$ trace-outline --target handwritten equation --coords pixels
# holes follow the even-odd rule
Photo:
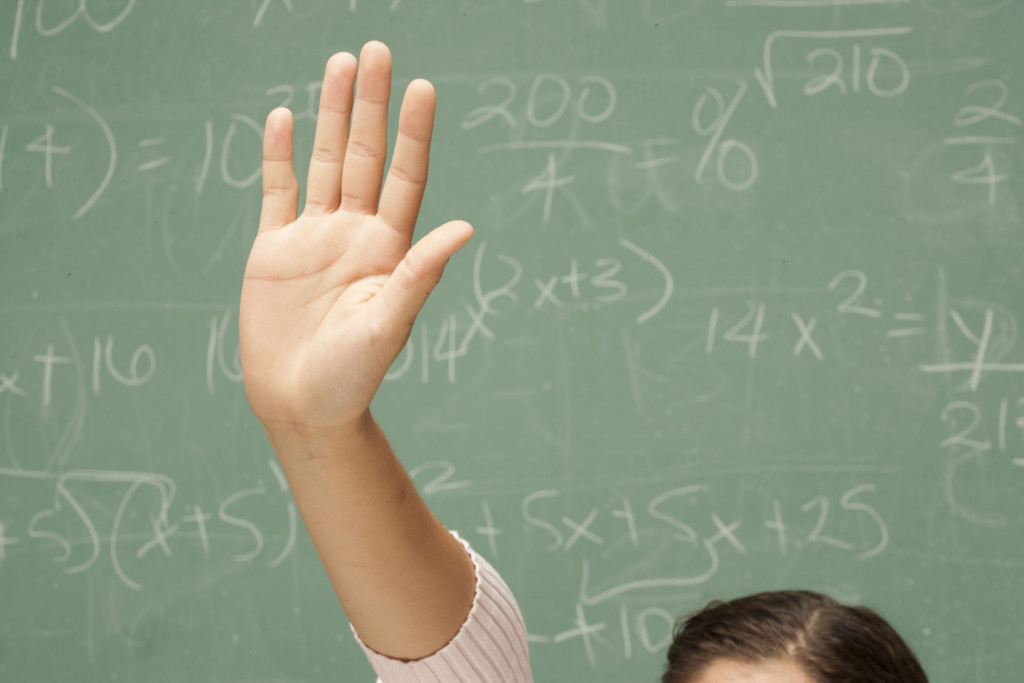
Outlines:
[[[684,189],[677,165],[693,163],[688,181],[698,186],[712,181],[734,193],[752,189],[772,167],[752,134],[730,135],[729,126],[748,97],[748,81],[736,78],[731,85],[706,85],[691,104],[690,128],[694,137],[707,141],[694,164],[685,152],[689,142],[676,129],[626,142],[610,131],[619,129],[620,90],[611,79],[596,73],[573,78],[542,72],[523,84],[508,76],[492,76],[477,84],[478,105],[465,112],[459,125],[471,135],[485,135],[476,150],[487,159],[514,160],[524,171],[518,193],[537,201],[541,223],[550,224],[556,200],[566,202],[580,222],[593,227],[596,221],[574,185],[593,185],[593,164],[606,166],[607,200],[619,210],[652,200],[664,211],[680,211],[675,195]],[[82,193],[69,219],[77,222],[109,191],[117,173],[186,185],[199,197],[213,175],[226,189],[245,190],[260,180],[261,113],[279,105],[294,109],[297,121],[315,121],[320,82],[265,87],[265,105],[259,113],[234,112],[222,120],[197,121],[187,141],[168,138],[157,123],[151,133],[133,133],[129,139],[110,124],[102,106],[61,85],[48,86],[54,110],[71,109],[60,121],[14,124],[0,121],[0,189],[13,189],[9,166],[15,163],[19,180],[33,178],[48,191]],[[800,90],[805,97],[854,95],[864,91],[883,99],[904,96],[911,84],[911,69],[897,51],[856,41],[901,38],[912,32],[908,27],[839,31],[774,31],[765,38],[762,63],[754,72],[770,109],[759,115],[766,120],[779,105],[773,62],[793,52],[792,45],[834,43],[848,46],[848,56],[838,47],[815,47],[807,52],[805,61],[813,66],[828,59],[834,70],[810,78]],[[1011,92],[1004,81],[985,78],[966,85],[966,103],[950,117],[954,130],[940,141],[951,165],[975,149],[979,155],[973,163],[951,169],[946,180],[955,185],[976,187],[986,206],[994,209],[1000,202],[999,188],[1012,180],[1012,154],[1023,119],[1010,109]],[[623,186],[639,184],[643,190],[640,199],[623,197]],[[508,133],[507,141],[494,141],[494,134]],[[904,172],[908,183],[914,183],[913,170]],[[73,17],[89,17],[86,8]]]
[[[11,189],[9,177],[4,185],[3,162],[10,162],[11,152],[4,153],[8,145],[19,146],[25,156],[20,159],[22,177],[27,179],[36,173],[47,190],[66,191],[70,183],[79,188],[80,177],[75,171],[82,166],[77,147],[67,143],[63,137],[65,127],[43,122],[34,128],[43,132],[36,137],[28,125],[11,128],[10,124],[0,124],[0,189]],[[59,86],[51,86],[56,106],[69,105],[83,117],[81,122],[65,126],[75,129],[75,139],[82,137],[81,127],[85,126],[105,153],[101,158],[87,152],[89,175],[93,178],[85,189],[88,193],[68,219],[75,222],[88,213],[110,188],[124,153],[120,149],[114,130],[97,109],[73,93]],[[237,171],[233,162],[238,136],[248,129],[252,137],[247,143],[250,155],[258,145],[262,135],[262,126],[248,116],[237,114],[230,119],[218,139],[213,121],[207,120],[202,126],[205,143],[194,168],[195,177],[194,190],[197,196],[203,192],[217,156],[216,170],[226,187],[240,189],[250,187],[260,179],[261,172],[257,161],[252,169]],[[135,158],[127,172],[133,175],[154,173],[177,159],[166,149],[171,144],[162,134],[135,140]],[[71,170],[69,175],[62,169],[66,163]],[[83,142],[78,145],[84,148],[94,143]]]
[[[396,415],[393,433],[411,475],[433,509],[517,583],[536,656],[558,658],[568,677],[623,680],[663,655],[678,615],[750,581],[817,581],[848,599],[906,593],[920,622],[944,634],[912,633],[949,677],[972,679],[956,641],[993,671],[1015,651],[1009,636],[1019,617],[979,591],[933,605],[934,586],[1012,581],[1020,566],[1016,482],[1024,471],[1024,353],[1019,339],[1020,153],[1024,125],[1014,5],[1007,0],[721,0],[461,0],[457,4],[423,0],[257,0],[233,8],[196,5],[190,12],[134,0],[12,0],[0,14],[0,40],[12,95],[0,118],[0,236],[6,282],[0,350],[0,565],[14,617],[0,621],[0,676],[59,647],[79,670],[117,659],[119,680],[138,676],[190,615],[218,611],[197,633],[234,657],[275,637],[306,655],[300,627],[282,636],[282,615],[303,627],[325,596],[303,583],[320,573],[283,475],[245,405],[237,332],[237,284],[258,212],[263,118],[280,105],[295,115],[296,157],[307,152],[317,118],[322,59],[380,37],[396,50],[392,124],[408,77],[433,79],[439,104],[424,220],[467,217],[478,234],[453,263],[385,378],[379,413]],[[295,671],[241,669],[235,677],[303,680]],[[53,596],[40,612],[24,585]],[[251,616],[252,634],[234,625]]]
[[[983,411],[974,401],[984,383],[1000,376],[1018,376],[1023,373],[1015,315],[1004,305],[952,298],[938,312],[932,304],[889,309],[872,293],[868,276],[862,270],[842,270],[819,288],[802,288],[798,298],[812,303],[796,306],[789,291],[757,297],[757,289],[739,291],[718,302],[713,295],[699,296],[696,308],[689,293],[684,318],[697,321],[703,308],[705,322],[686,325],[691,332],[671,344],[714,362],[770,357],[775,364],[787,356],[796,363],[828,364],[842,355],[837,341],[852,334],[900,349],[906,373],[948,378],[964,397],[950,401],[938,417],[949,433],[939,438],[942,446],[1006,453],[1009,464],[1024,465],[1024,396],[1005,395]],[[437,378],[450,384],[459,383],[459,365],[469,360],[478,345],[500,342],[521,325],[514,318],[555,312],[580,315],[601,309],[626,315],[621,324],[641,327],[653,324],[680,307],[673,270],[650,252],[629,240],[620,239],[616,249],[605,256],[583,259],[567,254],[562,270],[539,272],[521,257],[496,251],[484,241],[474,249],[471,293],[463,309],[422,316],[410,341],[385,377],[385,382],[415,381],[425,385]],[[47,341],[17,366],[0,357],[0,399],[32,402],[45,413],[55,402],[55,385],[76,395],[100,397],[113,391],[139,391],[155,379],[161,362],[157,342],[122,344],[114,333],[94,336],[86,348],[80,348],[66,322],[61,339]],[[206,347],[197,346],[189,355],[208,395],[216,395],[219,383],[237,389],[242,381],[235,312],[228,310],[195,325],[205,331]],[[939,359],[913,361],[937,346]],[[636,362],[627,343],[623,363],[632,368]]]
[[[593,667],[599,664],[602,652],[623,648],[610,656],[630,656],[635,642],[652,654],[663,649],[676,617],[662,607],[667,596],[699,589],[731,566],[754,555],[799,558],[827,554],[833,562],[866,562],[885,553],[891,540],[889,525],[876,505],[886,494],[872,481],[801,498],[770,495],[767,486],[741,494],[732,486],[699,480],[642,495],[618,495],[581,505],[579,491],[564,491],[554,487],[530,491],[518,497],[518,504],[504,506],[507,518],[496,517],[489,497],[477,502],[476,522],[470,514],[461,530],[483,552],[498,561],[511,545],[513,553],[574,558],[576,593],[572,612],[562,616],[573,625],[555,633],[530,632],[530,641],[540,647],[568,643]],[[436,461],[416,466],[410,473],[428,499],[453,495],[463,498],[481,484],[462,477],[452,462]],[[741,501],[738,510],[726,513],[724,501]]]
[[[273,484],[258,479],[253,486],[229,494],[215,506],[205,507],[201,504],[181,505],[176,498],[177,484],[170,476],[152,472],[97,470],[72,470],[60,474],[0,467],[0,483],[5,490],[23,492],[14,498],[15,513],[0,520],[0,565],[17,560],[22,553],[35,557],[37,552],[47,553],[62,573],[70,575],[99,570],[105,557],[109,563],[104,570],[113,572],[126,587],[138,591],[144,590],[144,581],[137,573],[139,564],[157,557],[170,562],[177,551],[197,551],[207,556],[226,551],[231,561],[246,564],[259,561],[272,569],[284,562],[293,551],[299,529],[297,512],[284,476],[276,461],[270,460]],[[27,509],[17,501],[38,483],[51,488],[52,506],[41,510]],[[282,530],[269,538],[250,516],[265,517],[268,509],[277,510],[276,526]]]

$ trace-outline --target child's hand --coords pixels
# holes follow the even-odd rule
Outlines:
[[[371,42],[362,49],[356,78],[357,62],[350,54],[336,54],[327,64],[308,179],[305,209],[296,217],[299,191],[293,167],[292,117],[285,108],[270,112],[264,134],[263,201],[259,228],[244,275],[240,312],[241,356],[248,398],[254,411],[268,428],[322,431],[346,428],[365,415],[374,393],[408,337],[415,318],[450,257],[471,237],[472,227],[458,220],[438,227],[409,248],[426,181],[435,98],[431,84],[420,79],[410,84],[403,100],[393,160],[381,191],[387,144],[387,106],[391,83],[391,55],[384,44]]]

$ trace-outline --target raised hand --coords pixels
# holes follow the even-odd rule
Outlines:
[[[343,607],[366,645],[393,658],[412,660],[432,654],[452,638],[465,620],[474,598],[474,567],[464,548],[429,511],[368,409],[373,396],[408,337],[415,318],[452,254],[471,237],[471,226],[459,221],[443,224],[412,245],[412,235],[425,186],[435,100],[432,85],[420,79],[409,84],[402,106],[394,156],[383,187],[392,56],[382,43],[369,43],[362,50],[358,66],[351,54],[337,54],[329,60],[324,79],[304,210],[297,217],[299,190],[293,167],[292,116],[278,108],[268,116],[264,141],[263,200],[260,224],[245,272],[239,317],[243,373],[249,403],[262,422],[282,465],[307,528]]]
[[[276,109],[268,116],[264,138],[263,199],[259,229],[247,263],[241,297],[240,332],[243,371],[250,405],[266,426],[323,430],[342,428],[364,415],[387,370],[405,343],[415,318],[450,258],[473,234],[470,225],[460,221],[443,224],[412,245],[412,236],[426,182],[435,100],[433,87],[423,79],[410,82],[401,106],[399,126],[392,162],[381,190],[387,147],[387,111],[391,80],[391,55],[385,45],[374,41],[363,48],[358,64],[351,54],[335,54],[326,66],[304,209],[297,217],[299,189],[293,166],[292,117],[287,109]]]

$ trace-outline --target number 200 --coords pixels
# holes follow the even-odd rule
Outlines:
[[[533,80],[525,103],[525,116],[528,123],[537,128],[547,128],[561,120],[575,100],[575,114],[584,122],[596,124],[606,121],[614,112],[617,102],[617,94],[613,85],[606,78],[595,75],[584,76],[577,81],[581,91],[574,96],[572,87],[566,79],[556,74],[538,74]],[[466,130],[477,127],[493,118],[501,118],[511,127],[517,127],[517,120],[509,108],[519,92],[515,82],[505,76],[495,76],[480,83],[477,89],[481,94],[488,89],[504,89],[505,97],[500,103],[483,105],[470,111],[462,121],[461,127]],[[540,102],[554,102],[554,108],[549,114],[540,110]],[[602,96],[603,105],[590,103],[595,94]]]

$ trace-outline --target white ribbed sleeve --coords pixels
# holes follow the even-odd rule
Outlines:
[[[408,662],[393,659],[370,649],[354,634],[382,683],[532,683],[525,626],[518,606],[510,590],[496,570],[463,540],[454,534],[463,544],[472,558],[476,571],[476,585],[474,601],[466,620],[454,638],[439,651],[423,659]]]

